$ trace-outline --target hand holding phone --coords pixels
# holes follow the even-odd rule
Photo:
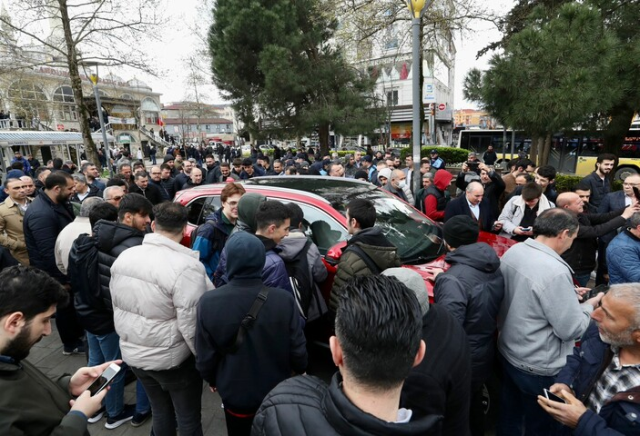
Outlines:
[[[582,301],[585,301],[592,298],[596,296],[601,292],[605,294],[609,291],[609,286],[604,284],[600,284],[594,288],[589,291],[585,296],[584,294]]]
[[[566,403],[566,401],[560,397],[553,393],[548,390],[548,389],[545,388],[543,389],[544,395],[548,400],[557,402]]]
[[[120,372],[121,368],[118,364],[112,363],[88,388],[92,397],[98,394],[102,391],[112,382],[116,375]]]

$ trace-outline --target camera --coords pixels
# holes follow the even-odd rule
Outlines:
[[[479,165],[480,163],[481,162],[473,160],[475,161],[468,161],[467,164],[469,171],[473,171],[474,172],[479,173]]]

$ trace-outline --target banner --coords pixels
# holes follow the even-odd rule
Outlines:
[[[121,118],[109,116],[107,121],[111,124],[136,125],[136,119],[134,118]]]

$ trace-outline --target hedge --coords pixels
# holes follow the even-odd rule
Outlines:
[[[430,146],[421,148],[421,158],[426,157],[430,157],[431,150],[437,150],[440,157],[446,161],[447,166],[457,164],[464,162],[468,159],[468,150],[452,147],[442,147]],[[412,154],[412,147],[408,147],[401,150],[401,158],[404,159],[407,154]]]
[[[558,193],[567,192],[573,191],[574,187],[584,178],[581,176],[561,174],[557,174],[555,179],[555,183],[556,189]],[[622,190],[622,182],[618,180],[614,180],[611,187],[612,191],[617,191]]]

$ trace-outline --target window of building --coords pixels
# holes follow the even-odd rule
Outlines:
[[[387,91],[387,106],[397,106],[399,102],[398,90],[389,90],[391,91]]]
[[[50,120],[49,100],[43,90],[37,85],[33,83],[17,81],[10,86],[7,93],[8,99],[11,103],[13,114],[26,118],[31,118],[36,117],[42,120]]]
[[[59,87],[54,91],[53,98],[55,105],[55,109],[58,120],[71,121],[77,121],[78,117],[73,91],[71,86],[64,85]]]

